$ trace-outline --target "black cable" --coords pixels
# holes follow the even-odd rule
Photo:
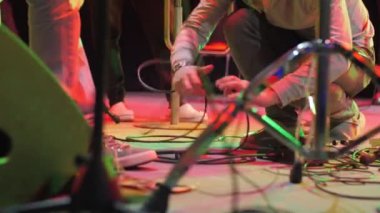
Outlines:
[[[250,128],[250,124],[248,112],[247,114],[245,111],[246,125],[247,123],[246,128],[246,133],[243,140],[239,145],[239,146],[234,149],[235,150],[243,149],[241,148],[243,147],[248,143],[248,139],[250,135],[249,136]]]
[[[195,126],[183,134],[178,136],[173,136],[172,138],[164,140],[155,140],[155,142],[164,142],[175,141],[175,140],[180,138],[189,137],[188,135],[198,129],[199,126],[201,125],[204,118],[206,114],[206,111],[208,103],[207,98],[205,98],[204,110],[204,114],[203,114],[201,119],[197,122]],[[132,142],[132,138],[125,137],[127,138],[121,141],[125,141]],[[141,140],[140,140],[140,142],[145,142]],[[145,141],[148,142],[152,142],[150,141]]]
[[[247,159],[247,157],[242,158],[241,156],[233,156],[232,154],[233,148],[228,153],[229,156],[221,158],[202,160],[202,159],[197,161],[198,164],[212,164],[229,163],[232,172],[232,176],[233,180],[232,179],[233,196],[231,202],[232,212],[236,212],[238,204],[238,183],[235,177],[236,177],[235,171],[238,171],[234,167],[234,163],[239,163],[250,162],[257,159],[255,157]],[[203,85],[206,92],[205,103],[205,107],[204,114],[202,118],[202,121],[206,113],[207,107],[207,99],[208,97],[211,101],[214,94],[212,85],[209,79],[204,73],[199,73]],[[173,162],[173,160],[159,155],[158,161],[163,162]],[[249,118],[246,114],[247,124],[247,132],[245,136],[247,138],[249,133]],[[199,122],[196,127],[188,132],[180,136],[185,136],[197,128],[200,122]],[[153,91],[160,92],[153,88],[146,84],[146,87]],[[173,137],[175,138],[165,140],[165,142],[174,140],[179,137]],[[181,156],[175,155],[175,163]],[[141,67],[139,67],[138,74],[140,76]],[[126,140],[132,140],[136,138],[126,138]],[[144,83],[142,81],[139,77],[140,82]],[[238,161],[234,160],[238,158]],[[161,142],[163,141],[156,141],[157,142]],[[248,141],[246,139],[243,141]]]
[[[241,191],[237,194],[242,195],[242,194],[246,195],[260,193],[263,197],[267,204],[267,206],[271,211],[276,212],[277,212],[275,208],[271,205],[268,198],[264,192],[268,189],[276,182],[277,178],[276,176],[273,180],[272,182],[267,185],[262,187],[259,186],[251,180],[251,179],[244,175],[235,168],[235,172],[234,173],[241,178],[247,183],[254,187],[255,189],[256,190],[245,191],[241,192]],[[208,195],[216,197],[220,197],[231,196],[231,193],[219,194],[214,193],[210,192],[204,191],[197,189],[198,192],[202,194]],[[253,209],[248,209],[250,210],[244,210],[244,212],[264,212],[262,211]],[[265,212],[267,212],[268,211],[263,211]]]
[[[142,70],[149,66],[157,64],[170,64],[169,60],[160,59],[157,58],[146,61],[140,65],[139,66],[137,70],[138,79],[142,86],[151,91],[161,93],[165,93],[169,94],[173,92],[172,90],[163,90],[157,89],[151,86],[144,82],[141,76],[141,74]],[[205,97],[204,104],[204,112],[201,118],[193,128],[189,129],[189,131],[179,136],[174,136],[172,137],[174,138],[165,140],[166,141],[171,141],[184,137],[188,135],[197,129],[202,123],[207,113],[207,106],[208,104],[207,97]],[[130,140],[127,137],[126,140]],[[157,141],[160,142],[164,142],[162,141]]]
[[[161,59],[157,58],[155,58],[146,61],[139,65],[137,69],[137,75],[138,79],[142,86],[149,90],[154,92],[170,94],[171,93],[175,91],[171,90],[163,90],[155,88],[154,87],[149,85],[143,81],[141,74],[143,69],[147,68],[146,67],[158,64],[166,64],[170,65],[170,61],[168,60]],[[168,70],[170,70],[169,68]]]
[[[360,183],[360,185],[371,184],[376,184],[380,185],[380,181],[346,181],[334,180],[330,180],[328,181],[314,181],[316,188],[326,193],[330,194],[334,196],[345,198],[353,199],[366,200],[380,200],[380,196],[372,196],[374,197],[368,196],[361,196],[345,194],[337,192],[329,191],[331,190],[326,189],[327,184],[330,183],[346,183],[344,184],[352,183],[356,183],[356,184]]]
[[[228,164],[232,162],[234,164],[239,163],[239,164],[243,163],[247,163],[256,161],[257,154],[243,155],[233,155],[232,157],[229,152],[226,157],[222,157],[209,159],[201,159],[197,161],[197,164],[212,165]],[[158,159],[156,160],[157,162],[172,163],[177,163],[181,156],[181,152],[176,152],[174,151],[171,153],[168,152],[164,154],[158,154]],[[170,154],[174,155],[174,159],[173,157],[165,157],[165,156]],[[218,154],[221,155],[225,155],[227,154]],[[211,155],[213,154],[209,154],[207,155]]]
[[[331,191],[326,188],[328,183],[340,183],[350,185],[380,184],[380,181],[370,181],[366,180],[369,179],[368,174],[372,176],[375,174],[368,170],[358,167],[357,163],[352,161],[346,156],[343,160],[339,159],[340,163],[332,163],[328,162],[327,165],[332,165],[329,167],[324,166],[318,167],[308,167],[305,164],[305,169],[304,174],[310,178],[315,184],[316,188],[324,192],[335,196],[353,199],[370,200],[380,200],[380,195],[379,197],[375,196],[372,197],[368,196],[364,196],[350,195]],[[337,175],[337,173],[343,171],[353,171],[367,174],[367,176],[361,177],[357,177],[341,176]],[[318,176],[325,177],[321,179],[323,180],[318,180],[313,177]],[[278,172],[274,174],[279,174],[287,176],[290,174],[282,174]],[[331,178],[330,180],[325,178],[326,175]],[[272,173],[272,171],[266,170]]]
[[[347,156],[339,159],[334,159],[339,163],[333,163],[329,162],[326,164],[331,166],[329,167],[325,166],[317,168],[323,171],[312,171],[316,168],[310,167],[305,167],[304,173],[309,179],[313,181],[317,189],[322,191],[331,195],[345,198],[365,200],[380,200],[380,196],[365,196],[351,195],[332,191],[327,189],[328,183],[339,183],[349,185],[356,185],[361,186],[367,184],[379,184],[380,186],[380,181],[369,181],[370,178],[375,175],[374,172],[368,170],[368,167],[361,165],[356,161]],[[366,174],[367,175],[362,177],[358,176],[353,177],[351,176],[345,176],[339,175],[339,172],[349,172],[353,172]],[[317,177],[323,177],[320,181]],[[330,178],[331,179],[327,179],[326,176]]]
[[[204,86],[204,88],[206,92],[204,109],[204,113],[202,117],[198,123],[192,128],[187,132],[181,135],[177,136],[172,136],[174,137],[169,139],[163,140],[155,140],[155,142],[160,142],[158,143],[165,142],[174,141],[180,138],[185,138],[191,133],[197,129],[202,123],[206,115],[207,111],[208,99],[213,100],[213,97],[215,93],[214,88],[211,83],[210,79],[204,74],[203,73],[199,73],[201,79]],[[142,70],[148,66],[150,66],[156,64],[166,64],[164,63],[170,64],[170,61],[161,59],[154,59],[146,61],[139,66],[137,71],[140,83],[147,89],[156,92],[166,93],[170,93],[174,91],[161,90],[154,88],[143,81],[141,75]],[[150,141],[146,141],[142,140],[134,141],[136,139],[132,137],[127,137],[124,139],[120,139],[119,137],[119,140],[130,142],[152,142]],[[249,129],[249,118],[247,114],[247,132],[246,137],[248,137]],[[196,60],[198,65],[200,62],[200,58],[199,56]],[[157,136],[155,137],[159,137],[161,136]]]
[[[318,166],[316,167],[312,166],[308,166],[308,163],[305,163],[304,166],[305,171],[304,172],[305,175],[317,175],[321,176],[326,175],[337,178],[339,178],[335,175],[332,174],[339,171],[365,171],[369,168],[354,161],[347,156],[343,156],[342,158],[331,160],[324,163],[323,166]]]
[[[190,143],[195,141],[196,137],[185,135],[178,136],[168,135],[150,135],[148,136],[141,136],[133,137],[119,138],[115,136],[112,136],[113,138],[118,140],[120,141],[134,143],[138,142],[139,143],[152,143],[150,142],[159,143],[174,143],[172,142],[179,143]],[[169,138],[167,137],[171,137],[170,139],[166,140],[141,140],[137,138]],[[182,138],[190,139],[192,140],[184,141],[177,141],[179,140],[173,141],[173,138],[177,139]]]
[[[353,169],[343,169],[345,170],[340,169],[338,170],[332,171],[328,174],[333,178],[334,178],[339,181],[345,182],[346,181],[355,181],[360,182],[363,180],[370,179],[372,175],[373,177],[374,175],[374,173],[368,170],[357,169],[351,168]],[[367,175],[367,176],[360,177],[344,176],[338,174],[342,172],[352,172],[363,173]]]
[[[239,196],[240,192],[239,191],[239,186],[237,178],[237,170],[235,167],[236,162],[232,161],[232,157],[228,162],[231,173],[231,187],[232,191],[231,204],[231,212],[236,213],[234,212],[238,212]],[[213,92],[213,88],[209,79],[203,73],[199,73],[203,84],[206,91],[206,97],[212,98]],[[233,156],[233,151],[239,150],[248,140],[250,127],[249,118],[248,114],[246,113],[245,112],[246,118],[246,124],[247,122],[246,129],[246,133],[243,142],[237,147],[228,151],[227,155],[232,156]],[[256,160],[256,158],[253,159]]]
[[[251,185],[252,186],[257,189],[257,193],[258,191],[262,196],[264,200],[267,204],[267,207],[275,212],[277,212],[275,208],[271,205],[269,200],[265,193],[265,189],[269,188],[274,182],[274,180],[272,183],[265,187],[261,187],[254,182],[250,179],[237,170],[236,167],[233,167],[234,171],[235,169],[234,173],[238,175],[241,178],[247,183]]]

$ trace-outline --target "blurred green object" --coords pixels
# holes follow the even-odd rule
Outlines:
[[[0,140],[0,152],[4,156],[0,156],[0,207],[31,201],[43,188],[47,195],[52,195],[58,192],[76,172],[75,157],[87,153],[91,130],[75,103],[65,94],[52,72],[21,40],[4,26],[0,26],[0,71],[0,98],[2,103],[0,113],[0,130],[7,140]],[[1,151],[1,148],[7,147],[10,141],[10,150]]]

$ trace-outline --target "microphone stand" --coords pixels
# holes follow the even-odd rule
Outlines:
[[[57,210],[64,210],[74,212],[81,211],[114,212],[129,212],[120,201],[120,195],[115,183],[110,180],[102,160],[103,151],[102,150],[103,145],[102,141],[103,117],[103,113],[104,109],[103,100],[104,83],[103,83],[108,53],[108,27],[107,22],[108,4],[108,0],[99,0],[93,5],[95,13],[93,17],[96,35],[95,36],[96,64],[94,72],[94,79],[96,92],[94,112],[95,116],[89,153],[86,161],[79,170],[79,175],[76,176],[74,182],[74,189],[71,195],[64,197],[18,205],[7,208],[1,211],[10,212],[43,212]]]

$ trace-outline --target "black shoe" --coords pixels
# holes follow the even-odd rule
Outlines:
[[[263,129],[263,130],[254,134],[249,136],[245,142],[244,138],[240,146],[243,149],[257,150],[257,154],[264,154],[263,160],[265,159],[278,162],[289,163],[293,162],[294,158],[294,152],[285,146],[269,133]],[[268,116],[278,124],[286,130],[294,135],[297,123],[297,113],[294,107],[290,106],[282,107],[276,106],[272,106],[265,109]]]
[[[249,150],[256,150],[258,154],[264,154],[261,158],[267,160],[284,163],[292,163],[294,160],[294,152],[290,149],[282,144],[278,140],[265,130],[263,130],[255,134],[248,136],[247,139],[243,139],[239,148]]]

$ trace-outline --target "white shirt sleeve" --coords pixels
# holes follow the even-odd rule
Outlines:
[[[282,79],[271,86],[271,88],[279,95],[282,107],[292,102],[305,97],[306,95],[305,91],[308,90],[313,93],[315,89],[315,85],[316,71],[310,70],[311,61],[309,60],[293,72],[289,74]],[[331,0],[331,9],[330,40],[348,48],[352,48],[353,45],[352,40],[353,40],[349,15],[348,12],[355,9],[347,7],[353,5],[347,5],[345,0]],[[329,82],[334,82],[337,78],[348,70],[350,63],[342,55],[336,54],[330,55]],[[317,19],[315,23],[319,23]],[[357,15],[363,15],[362,13]],[[318,31],[317,27],[315,31]]]
[[[231,2],[231,0],[201,0],[197,6],[191,13],[187,19],[182,26],[180,31],[176,37],[171,54],[171,63],[173,67],[177,63],[185,61],[187,65],[188,64],[194,64],[200,49],[202,49],[207,43],[212,33],[220,20],[226,13]]]

